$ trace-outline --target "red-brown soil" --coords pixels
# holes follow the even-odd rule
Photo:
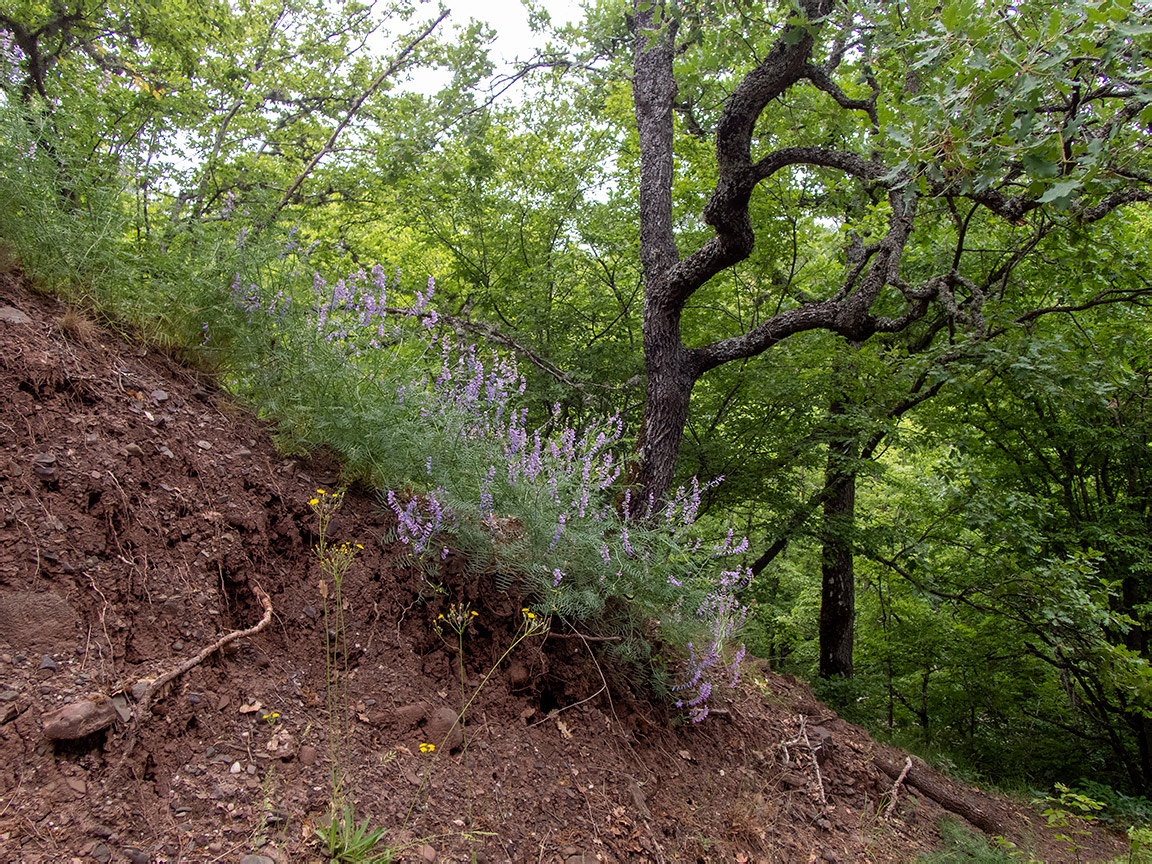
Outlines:
[[[287,458],[274,448],[268,426],[234,404],[212,381],[147,346],[131,345],[26,289],[15,271],[0,275],[0,339],[0,860],[8,862],[235,862],[257,853],[274,862],[319,862],[313,829],[325,819],[330,783],[324,623],[310,496],[340,484],[339,468],[330,458]],[[532,638],[516,649],[489,680],[467,713],[467,746],[428,756],[419,744],[435,741],[437,710],[460,708],[455,652],[444,646],[429,624],[453,602],[469,602],[478,615],[465,644],[468,685],[473,688],[510,641],[520,619],[520,599],[452,554],[437,577],[445,593],[432,593],[394,539],[393,519],[372,495],[352,489],[332,527],[335,538],[363,545],[346,583],[353,735],[351,759],[358,817],[387,828],[404,861],[904,862],[935,846],[942,808],[905,786],[892,816],[877,815],[894,784],[872,757],[903,765],[905,754],[877,743],[813,699],[805,684],[754,665],[703,724],[684,723],[627,690],[621,676],[600,668],[588,644],[570,634]],[[231,631],[253,626],[262,616],[256,586],[269,593],[274,613],[270,627],[214,654],[157,693],[146,716],[134,716],[133,686],[169,671]],[[130,718],[76,740],[49,740],[44,733],[44,715],[94,694]],[[1012,840],[1044,861],[1074,860],[1040,827],[1044,819],[1029,807],[994,799],[984,802]],[[1084,841],[1083,860],[1104,860],[1123,851],[1120,839],[1100,831]],[[818,779],[811,751],[796,743],[802,721],[812,744],[823,742]]]

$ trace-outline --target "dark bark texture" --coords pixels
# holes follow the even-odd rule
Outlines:
[[[901,274],[900,265],[916,219],[919,187],[884,163],[883,154],[801,141],[752,159],[757,124],[766,109],[802,82],[814,87],[834,103],[833,110],[860,112],[877,128],[880,86],[870,72],[865,74],[869,98],[849,98],[834,78],[861,23],[851,8],[838,10],[833,0],[799,0],[795,7],[806,22],[784,23],[773,46],[739,82],[727,100],[714,129],[717,181],[702,216],[715,235],[685,256],[678,249],[673,215],[674,113],[686,107],[678,102],[673,63],[679,49],[677,9],[663,0],[634,0],[630,22],[633,40],[633,91],[640,150],[639,204],[641,257],[645,287],[643,327],[646,374],[646,401],[631,484],[641,500],[660,501],[672,484],[693,386],[711,368],[761,354],[792,335],[817,329],[837,333],[854,342],[904,330],[937,303],[952,317],[980,330],[979,305],[989,293],[959,272],[965,240],[961,230],[951,267],[913,282]],[[786,306],[746,331],[697,347],[684,345],[680,316],[693,294],[715,276],[750,257],[757,239],[748,204],[757,185],[788,167],[839,171],[888,197],[887,229],[867,246],[857,238],[845,251],[846,275],[825,297]],[[961,199],[1016,223],[1041,206],[1037,193],[1010,194],[1011,185],[971,188],[957,185],[946,178],[924,183],[929,196],[950,203]],[[1152,200],[1144,178],[1081,209],[1077,219],[1087,223],[1131,202]],[[796,129],[797,136],[826,141],[823,129]],[[882,317],[873,311],[882,295],[891,314]],[[845,18],[835,34],[828,22],[834,13]],[[953,295],[958,288],[969,294],[968,308]],[[1055,109],[1072,115],[1086,106],[1077,104]],[[1132,123],[1132,116],[1118,114],[1110,123]],[[1084,133],[1105,140],[1111,128]]]
[[[827,459],[825,487],[828,492],[823,505],[822,542],[822,583],[819,625],[819,672],[822,677],[853,677],[854,617],[854,559],[851,533],[855,522],[856,452],[857,446],[853,434],[838,435],[830,444]],[[845,415],[846,403],[837,399],[830,407],[833,418]]]

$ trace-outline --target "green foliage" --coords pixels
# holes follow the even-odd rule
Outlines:
[[[431,19],[420,4],[278,2],[105,4],[19,0],[0,16],[5,37],[43,28],[43,80],[10,38],[0,56],[0,237],[43,288],[66,293],[143,336],[192,352],[271,422],[285,451],[327,446],[344,457],[347,477],[392,490],[399,507],[427,520],[432,499],[452,514],[413,558],[434,583],[447,545],[506,585],[518,583],[542,618],[595,635],[664,691],[684,681],[667,670],[689,641],[732,658],[737,590],[730,577],[781,536],[789,545],[739,598],[755,602],[747,642],[782,669],[815,671],[822,543],[838,531],[854,543],[857,582],[856,679],[817,685],[847,715],[956,769],[1016,786],[1066,780],[1067,765],[1130,791],[1149,788],[1148,736],[1152,461],[1146,292],[1148,212],[1081,225],[1078,208],[1147,175],[1147,11],[1122,0],[1070,0],[994,13],[972,0],[859,7],[845,32],[861,36],[834,75],[844,96],[867,99],[878,82],[877,125],[806,84],[792,89],[758,120],[752,148],[764,153],[817,129],[820,146],[873,152],[925,192],[899,274],[907,283],[952,270],[986,290],[980,298],[959,284],[952,305],[901,334],[862,345],[823,333],[800,334],[760,358],[719,368],[696,384],[679,475],[728,478],[701,491],[698,521],[682,525],[687,492],[670,522],[622,523],[618,486],[589,494],[580,467],[596,437],[578,438],[542,484],[509,478],[508,416],[547,447],[613,413],[627,425],[638,416],[642,357],[637,144],[629,71],[633,48],[622,2],[601,2],[525,83],[523,103],[500,108],[475,88],[490,71],[482,24],[419,42],[405,62],[442,65],[455,77],[435,98],[370,84]],[[843,284],[850,238],[869,244],[884,233],[891,205],[874,186],[816,166],[778,172],[751,197],[757,252],[701,289],[683,315],[687,348],[750,330],[780,311],[817,302]],[[716,176],[714,128],[734,83],[765,56],[792,7],[742,1],[677,3],[674,223],[686,253],[713,236],[700,215]],[[470,331],[517,353],[530,386],[495,417],[488,406],[448,404],[437,377],[458,365]],[[829,444],[849,436],[858,442],[856,519],[822,528],[811,503],[822,488]],[[988,190],[1038,196],[1043,208],[1009,224],[955,197]],[[455,320],[427,331],[419,295],[426,272],[438,275],[437,308]],[[1087,80],[1127,81],[1073,116],[1051,109],[1086,96]],[[733,565],[709,560],[730,528],[756,541]],[[394,310],[379,331],[357,322],[367,290]],[[482,388],[506,361],[478,350]],[[727,604],[707,623],[696,612],[720,596]],[[611,434],[615,460],[633,444],[620,430]],[[897,315],[901,298],[878,300],[876,315]],[[1142,806],[1119,794],[1103,814]],[[371,34],[389,57],[361,50]],[[361,272],[378,259],[387,275]]]
[[[385,832],[383,828],[371,828],[369,819],[364,819],[360,824],[356,823],[351,801],[346,801],[341,809],[334,809],[327,824],[319,824],[315,829],[320,839],[323,854],[328,858],[330,864],[387,864],[395,859],[393,850],[382,845]]]
[[[1036,860],[1010,843],[1001,840],[991,841],[982,834],[974,831],[959,819],[945,818],[940,823],[940,833],[942,848],[929,853],[922,853],[916,858],[917,864],[980,864],[1007,864],[1011,862],[1026,862],[1032,864]]]
[[[1074,854],[1076,862],[1080,860],[1081,847],[1076,838],[1091,835],[1085,824],[1097,818],[1093,814],[1104,808],[1103,803],[1080,793],[1074,792],[1065,785],[1058,782],[1055,786],[1057,794],[1053,796],[1046,796],[1033,802],[1050,804],[1043,811],[1048,827],[1057,829],[1058,833],[1054,833],[1054,839],[1063,844],[1065,850]]]

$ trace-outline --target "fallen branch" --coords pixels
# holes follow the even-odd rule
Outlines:
[[[907,785],[913,786],[929,798],[951,812],[958,815],[989,835],[1002,835],[1006,833],[1005,827],[998,818],[982,807],[950,788],[949,782],[918,759],[909,767],[902,770],[897,765],[877,756],[873,761],[882,771],[898,781],[903,776]]]

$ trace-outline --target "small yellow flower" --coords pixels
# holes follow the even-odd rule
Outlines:
[[[430,743],[422,743],[418,746],[421,752],[429,753],[435,751],[435,745]]]
[[[471,614],[474,617],[478,617],[478,612],[474,611],[472,611]]]

